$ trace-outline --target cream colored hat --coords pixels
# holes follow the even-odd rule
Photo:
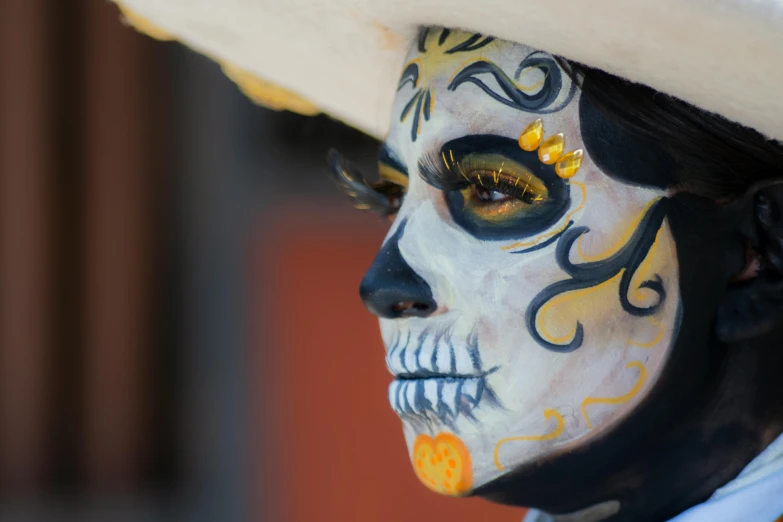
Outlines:
[[[639,82],[754,128],[772,138],[783,140],[783,0],[462,0],[120,0],[120,5],[129,23],[153,37],[178,40],[222,63],[228,75],[255,101],[276,108],[311,114],[325,112],[376,137],[384,136],[389,125],[390,109],[404,57],[420,25],[436,25],[470,30],[521,43]]]

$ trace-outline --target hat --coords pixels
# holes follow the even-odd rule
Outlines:
[[[390,109],[405,56],[421,25],[436,25],[473,31],[521,43],[641,83],[757,130],[771,138],[783,140],[783,0],[460,0],[117,0],[128,21],[143,32],[161,39],[176,39],[216,59],[249,97],[264,105],[308,114],[327,113],[376,137],[383,138],[390,124]]]

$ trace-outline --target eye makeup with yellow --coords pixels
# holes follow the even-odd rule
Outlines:
[[[475,153],[466,157],[454,168],[470,185],[460,190],[462,194],[466,210],[488,221],[500,222],[512,215],[530,210],[530,205],[540,205],[549,198],[549,191],[544,183],[525,167],[508,158],[494,154]]]
[[[355,165],[333,149],[329,151],[328,160],[330,168],[329,172],[330,176],[344,193],[353,201],[355,208],[362,210],[370,210],[384,216],[394,217],[401,206],[408,188],[408,177],[404,165],[391,155],[385,152],[385,146],[381,152],[379,160],[379,181],[371,182],[365,174]]]
[[[375,190],[386,195],[390,202],[393,212],[389,215],[394,216],[401,206],[408,189],[409,181],[407,170],[403,163],[391,149],[384,145],[380,149],[378,165],[378,173],[380,178],[380,182],[374,185]]]
[[[385,164],[379,162],[378,169],[380,179],[399,186],[407,191],[408,185],[408,180],[407,176]]]
[[[516,140],[494,135],[477,135],[459,138],[444,145],[437,155],[427,155],[419,163],[420,176],[429,184],[444,191],[446,202],[453,219],[470,233],[483,239],[505,239],[526,237],[541,231],[557,222],[569,206],[569,185],[555,173],[554,167],[540,162],[535,153],[522,150]]]

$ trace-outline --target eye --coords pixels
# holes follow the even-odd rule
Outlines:
[[[401,207],[408,189],[408,176],[393,166],[380,161],[378,170],[381,181],[379,183],[373,184],[373,188],[378,192],[386,196],[389,202],[389,216],[394,217]]]
[[[393,217],[397,214],[403,203],[407,190],[406,188],[389,181],[380,181],[382,182],[373,184],[372,187],[377,193],[385,197],[388,203],[387,209],[383,214]]]
[[[460,169],[464,179],[471,179],[471,184],[459,191],[463,202],[460,211],[464,217],[476,222],[502,226],[520,219],[532,218],[547,201],[549,192],[543,182],[520,167],[516,172],[504,172],[481,170],[466,170],[463,165]],[[504,162],[504,168],[509,169],[508,162]]]
[[[472,154],[465,157],[454,168],[465,186],[461,190],[466,210],[477,214],[492,213],[494,218],[504,213],[515,213],[524,212],[533,206],[542,204],[549,198],[549,192],[546,184],[528,169],[509,158],[491,154]]]
[[[363,210],[370,210],[384,216],[394,217],[400,209],[407,191],[408,181],[407,175],[391,166],[381,163],[379,170],[380,181],[372,182],[352,163],[344,158],[336,150],[329,150],[328,161],[330,166],[329,175],[338,186],[353,202],[355,208]]]
[[[427,154],[419,162],[419,173],[426,183],[443,191],[445,201],[454,222],[472,235],[485,239],[523,238],[544,231],[560,219],[570,204],[568,183],[556,174],[554,167],[540,161],[535,152],[527,152],[520,148],[516,140],[494,135],[471,135],[455,139],[443,145],[438,154]]]
[[[477,200],[483,203],[495,203],[511,199],[511,197],[504,193],[499,191],[492,191],[482,187],[473,186],[474,196]]]

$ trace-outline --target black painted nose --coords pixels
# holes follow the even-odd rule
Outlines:
[[[378,317],[392,319],[410,317],[427,317],[435,311],[437,306],[433,298],[431,288],[406,262],[399,249],[399,241],[404,232],[406,222],[402,222],[393,236],[389,238],[376,257],[360,284],[360,295],[367,309]]]

